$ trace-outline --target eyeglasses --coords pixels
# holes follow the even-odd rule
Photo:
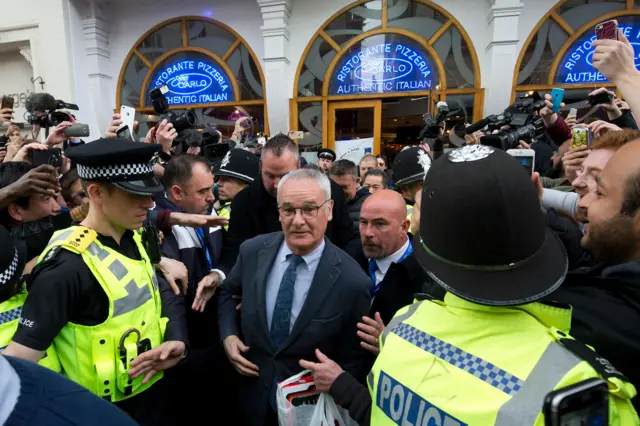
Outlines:
[[[319,206],[308,205],[298,208],[290,206],[278,207],[278,209],[283,216],[287,218],[290,218],[295,216],[298,210],[299,210],[304,218],[308,219],[312,219],[316,217],[320,208],[321,208],[331,200],[327,200]]]

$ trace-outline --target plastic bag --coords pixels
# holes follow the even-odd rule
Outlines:
[[[309,370],[306,370],[289,378],[278,384],[276,399],[278,412],[279,426],[358,426],[356,422],[349,417],[347,410],[337,406],[332,397],[327,394],[317,392]]]

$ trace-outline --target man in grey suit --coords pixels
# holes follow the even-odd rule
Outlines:
[[[283,231],[259,236],[243,243],[236,263],[222,285],[219,300],[219,318],[220,336],[229,359],[241,376],[242,401],[248,424],[258,426],[277,425],[275,398],[277,383],[301,371],[299,359],[315,358],[316,348],[333,359],[345,369],[360,377],[367,373],[362,370],[365,355],[357,335],[357,324],[369,311],[371,281],[353,259],[325,238],[325,230],[332,217],[331,187],[328,178],[317,170],[301,169],[287,174],[278,185],[278,200],[279,218]],[[237,300],[232,297],[242,296],[240,330],[237,321]]]

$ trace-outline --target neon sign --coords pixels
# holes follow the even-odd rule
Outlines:
[[[335,72],[331,82],[330,94],[337,95],[379,93],[431,90],[434,79],[433,69],[428,59],[415,48],[405,43],[391,42],[372,45],[363,44],[358,52],[345,58]]]
[[[154,88],[167,84],[169,91],[166,95],[169,105],[184,105],[235,101],[233,87],[225,73],[215,65],[201,59],[195,60],[181,59],[162,67],[154,75],[151,81]]]
[[[589,33],[571,47],[562,60],[556,74],[555,82],[561,84],[603,82],[608,82],[608,79],[599,72],[593,66],[593,55],[595,48],[591,45],[596,39],[595,34]],[[635,51],[635,65],[640,71],[640,26],[636,25],[627,25],[621,24],[619,28],[623,31],[624,35],[628,38]]]

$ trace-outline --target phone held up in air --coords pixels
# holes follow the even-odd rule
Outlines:
[[[135,108],[123,105],[122,104],[120,111],[121,119],[123,123],[122,127],[118,130],[118,137],[120,138],[119,130],[127,126],[129,130],[129,134],[128,139],[135,140],[134,128],[135,116],[136,111]]]
[[[618,40],[618,23],[615,19],[600,23],[595,26],[596,39],[601,40],[610,39],[614,40]]]
[[[56,167],[62,166],[62,153],[61,149],[57,148],[50,148],[46,150],[33,150],[29,151],[29,157],[31,164],[35,167],[42,165],[50,165]]]
[[[13,96],[9,95],[4,95],[2,99],[2,102],[0,106],[0,109],[13,109],[14,105],[15,99]]]
[[[559,112],[563,99],[564,93],[564,89],[560,88],[553,88],[551,92],[552,102],[553,106],[552,111],[556,113]]]
[[[582,146],[586,146],[590,149],[593,139],[593,134],[589,128],[585,127],[578,126],[571,129],[572,137],[572,148],[576,148]]]
[[[546,426],[570,426],[574,425],[605,426],[609,424],[609,390],[605,380],[593,378],[552,392],[546,396],[543,407],[543,411]]]
[[[72,137],[76,138],[85,137],[90,137],[90,130],[87,124],[76,123],[64,129],[64,135],[68,138]]]
[[[531,149],[512,149],[507,151],[507,153],[515,158],[527,171],[529,175],[533,176],[535,165],[535,151]]]
[[[117,130],[116,135],[117,133],[117,138],[121,139],[125,139],[134,140],[129,128],[128,125],[124,125]]]

